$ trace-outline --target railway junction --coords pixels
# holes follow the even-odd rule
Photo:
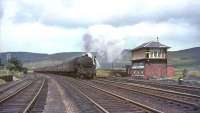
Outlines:
[[[10,0],[0,0],[0,113],[200,113],[200,37],[200,0],[95,0]]]
[[[65,76],[61,76],[56,74],[46,74],[34,73],[20,80],[11,82],[0,86],[0,113],[200,113],[200,87],[189,86],[181,85],[164,84],[153,82],[148,81],[136,80],[129,81],[125,79],[113,78],[98,78],[90,80],[77,79]]]
[[[167,50],[169,47],[159,42],[151,41],[141,45],[132,50],[132,64],[126,68],[126,71],[124,71],[125,77],[110,76],[102,78],[97,76],[96,73],[97,60],[95,56],[90,53],[86,53],[80,56],[74,58],[66,62],[56,65],[38,68],[34,70],[34,72],[30,73],[18,80],[6,83],[7,84],[0,85],[0,113],[200,113],[200,85],[181,84],[168,82],[162,82],[157,78],[169,78],[173,76],[174,72],[173,66],[168,64],[167,54]]]

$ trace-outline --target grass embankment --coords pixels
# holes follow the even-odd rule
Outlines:
[[[200,70],[198,71],[193,71],[189,72],[191,73],[191,75],[195,76],[200,77]]]
[[[182,72],[183,70],[178,69],[180,70],[175,70],[175,75],[171,78],[174,80],[178,80],[178,78],[183,76]]]
[[[9,72],[8,71],[3,69],[4,70],[0,70],[0,77],[3,76],[7,75]],[[6,83],[4,80],[0,79],[0,85]]]
[[[12,75],[17,78],[19,79],[19,78],[23,77],[23,72],[20,72],[16,71],[11,73],[14,73]]]
[[[177,80],[178,80],[179,77],[183,77],[183,69],[176,69],[175,72],[175,74],[172,79]],[[200,77],[200,71],[198,70],[194,71],[188,71],[187,74],[187,78],[189,76]]]
[[[6,83],[4,80],[0,79],[0,85]]]
[[[97,69],[96,74],[97,77],[102,77],[117,76],[126,76],[127,75],[125,71],[123,70],[118,70],[104,69]],[[183,76],[183,69],[176,69],[175,71],[175,75],[171,78],[174,80],[178,80],[178,78]],[[188,74],[188,76],[195,76],[200,77],[200,71],[189,71]]]
[[[105,69],[97,69],[96,72],[96,76],[99,77],[103,77],[116,76],[126,76],[126,74],[125,70],[119,70]]]
[[[6,69],[2,69],[4,70],[0,70],[0,76],[5,76],[12,75],[16,77],[17,78],[21,78],[23,74],[23,72],[14,71],[10,71]]]
[[[99,77],[106,77],[111,76],[112,72],[111,70],[105,69],[97,69],[96,72],[96,76]]]
[[[9,75],[9,71],[5,69],[1,69],[3,70],[0,70],[0,76],[4,76]]]

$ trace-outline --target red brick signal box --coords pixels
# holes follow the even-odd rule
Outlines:
[[[169,77],[173,76],[174,72],[173,66],[167,64],[167,49],[170,47],[163,44],[162,44],[158,41],[150,41],[152,42],[148,42],[141,45],[132,50],[132,57],[131,62],[132,60],[132,65],[128,70],[128,74],[134,77],[142,78],[146,79],[151,78],[153,78]],[[169,74],[168,72],[169,70]]]

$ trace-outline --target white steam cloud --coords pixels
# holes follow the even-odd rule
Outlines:
[[[188,44],[183,46],[186,48],[190,46],[199,45],[199,41],[195,38],[199,37],[198,29],[188,24],[181,23],[177,23],[163,22],[157,23],[145,22],[141,22],[141,23],[125,26],[118,26],[118,27],[110,25],[103,24],[90,26],[83,37],[84,45],[84,49],[88,52],[94,51],[97,52],[99,61],[102,62],[102,61],[107,62],[113,62],[115,59],[120,57],[120,53],[125,49],[132,49],[141,44],[145,42],[152,41],[156,41],[156,37],[159,37],[159,39],[162,43],[172,47],[173,49],[177,49],[178,47],[182,47],[182,46],[176,46],[178,45],[182,45],[182,42],[188,42]],[[182,37],[193,37],[193,39],[185,38]]]
[[[97,53],[100,58],[98,59],[101,61],[107,62],[111,62],[117,58],[120,54],[123,49],[124,49],[125,39],[121,34],[117,32],[118,30],[118,29],[109,25],[98,25],[89,28],[87,33],[85,34],[83,38],[84,44],[84,48],[87,52],[92,51],[98,52]]]

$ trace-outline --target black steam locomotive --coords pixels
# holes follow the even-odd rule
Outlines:
[[[88,53],[86,54],[85,54],[79,57],[77,57],[65,63],[60,64],[55,66],[51,66],[38,69],[35,70],[35,72],[46,73],[60,74],[65,75],[69,75],[75,78],[79,78],[84,79],[84,78],[89,79],[93,79],[96,75],[96,58],[94,57],[89,53]]]

